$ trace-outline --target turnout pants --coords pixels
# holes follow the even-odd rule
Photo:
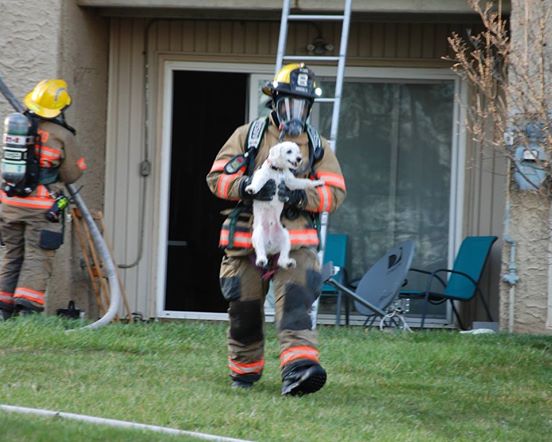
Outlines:
[[[51,231],[61,231],[61,226],[50,222],[45,219],[45,211],[37,209],[24,209],[2,205],[2,213],[0,217],[0,232],[5,246],[5,250],[0,269],[0,308],[9,311],[13,310],[17,304],[30,305],[36,310],[40,311],[44,309],[46,288],[52,272],[52,263],[56,251],[40,248],[41,234],[43,230]]]
[[[222,293],[229,303],[228,358],[232,378],[246,377],[251,381],[259,380],[264,366],[264,302],[268,287],[268,280],[263,279],[261,272],[250,256],[224,256],[221,267],[220,280]],[[313,329],[310,314],[313,303],[320,293],[321,278],[317,253],[313,248],[301,248],[291,252],[289,256],[297,261],[297,268],[289,269],[278,268],[272,277],[275,299],[275,317],[280,349],[280,364],[281,368],[294,361],[307,360],[319,363],[319,356],[317,334]]]

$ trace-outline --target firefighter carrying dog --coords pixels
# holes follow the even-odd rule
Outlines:
[[[63,242],[64,210],[69,201],[63,192],[63,183],[69,184],[79,179],[86,167],[75,142],[75,130],[67,124],[64,113],[71,103],[66,81],[58,79],[40,81],[24,99],[25,113],[13,113],[7,116],[5,123],[1,168],[2,182],[0,189],[0,232],[5,248],[0,270],[0,311],[5,320],[15,314],[23,314],[43,311],[48,282],[52,273],[52,265],[55,252]]]
[[[238,202],[222,225],[220,246],[225,248],[220,273],[221,292],[229,303],[228,360],[233,388],[248,388],[261,378],[264,366],[264,301],[271,279],[275,296],[275,317],[280,347],[280,361],[283,395],[299,395],[312,393],[322,388],[326,381],[326,373],[320,363],[317,333],[313,328],[310,313],[313,303],[320,294],[321,279],[317,250],[319,244],[318,215],[322,212],[332,212],[340,206],[346,195],[345,181],[338,162],[329,145],[307,121],[314,101],[319,92],[313,71],[303,64],[291,64],[283,67],[272,81],[263,88],[263,92],[271,97],[271,112],[268,117],[259,119],[238,128],[218,153],[207,177],[209,188],[217,197]],[[251,238],[252,232],[252,199],[269,200],[275,195],[285,204],[281,222],[289,231],[292,247],[291,257],[297,262],[296,268],[284,269],[276,267],[277,258],[272,257],[266,268],[256,268]],[[298,168],[297,176],[322,180],[325,184],[317,188],[291,191],[283,184],[269,180],[257,194],[249,195],[244,189],[250,183],[252,172],[266,160],[270,147],[285,139],[299,144],[303,158],[308,158],[307,163]]]

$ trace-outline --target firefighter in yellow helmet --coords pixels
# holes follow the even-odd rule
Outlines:
[[[66,82],[60,78],[40,81],[24,99],[25,113],[11,113],[5,119],[3,152],[1,166],[0,209],[0,230],[5,250],[0,269],[0,311],[4,319],[16,313],[42,312],[44,308],[47,285],[52,272],[52,263],[55,251],[63,242],[64,219],[63,210],[69,201],[63,192],[63,183],[74,183],[82,174],[86,166],[75,141],[75,130],[67,124],[64,113],[71,103]]]
[[[317,334],[312,325],[310,314],[313,303],[320,294],[321,280],[317,251],[319,243],[318,220],[320,212],[332,212],[342,203],[346,195],[345,181],[338,162],[329,145],[307,121],[314,99],[319,93],[313,71],[303,64],[291,64],[283,67],[263,90],[271,99],[271,112],[268,117],[259,119],[238,128],[219,151],[207,176],[207,184],[217,197],[238,202],[222,225],[220,246],[226,248],[220,271],[221,292],[229,304],[228,361],[233,388],[249,388],[260,379],[264,366],[263,306],[270,280],[274,289],[275,301],[275,317],[280,349],[280,362],[283,395],[299,395],[312,393],[322,388],[326,381],[326,371],[321,367]],[[252,199],[271,200],[274,196],[285,203],[281,222],[289,231],[292,247],[290,257],[295,259],[297,267],[289,269],[277,268],[277,257],[272,257],[266,268],[256,268],[252,240]],[[302,157],[309,159],[297,169],[297,176],[323,180],[326,184],[314,189],[290,191],[284,184],[270,181],[256,194],[250,195],[243,190],[250,183],[252,172],[266,160],[270,147],[284,140],[293,141],[300,146]]]

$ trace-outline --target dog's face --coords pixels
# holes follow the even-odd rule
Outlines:
[[[302,157],[299,146],[295,143],[286,141],[273,146],[270,150],[268,158],[273,166],[280,169],[297,169],[302,160]]]

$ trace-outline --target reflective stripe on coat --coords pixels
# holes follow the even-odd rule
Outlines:
[[[332,212],[341,205],[346,195],[346,184],[338,162],[327,141],[323,138],[324,156],[315,164],[312,178],[322,180],[325,184],[316,188],[306,190],[306,203],[304,210],[311,213]],[[233,174],[225,174],[224,167],[235,155],[245,154],[247,134],[249,128],[249,124],[238,128],[227,141],[217,155],[207,176],[207,183],[212,193],[220,198],[233,201],[239,201],[239,187],[244,175],[244,168]],[[292,241],[292,249],[303,247],[316,247],[319,242],[318,237],[310,216],[302,212],[298,217],[292,220],[282,216],[282,222],[289,231]],[[255,169],[259,168],[268,156],[270,148],[279,142],[279,131],[272,122],[265,132],[255,157]],[[252,226],[250,222],[245,231],[243,227],[235,230],[232,251],[241,248],[246,252],[250,252],[252,248],[251,241],[251,232]],[[308,138],[306,132],[296,137],[286,137],[286,141],[292,141],[298,144],[304,161],[308,161],[309,155]],[[229,219],[227,218],[222,227],[219,245],[226,248],[230,243]],[[304,178],[310,176],[311,170],[297,176]]]

